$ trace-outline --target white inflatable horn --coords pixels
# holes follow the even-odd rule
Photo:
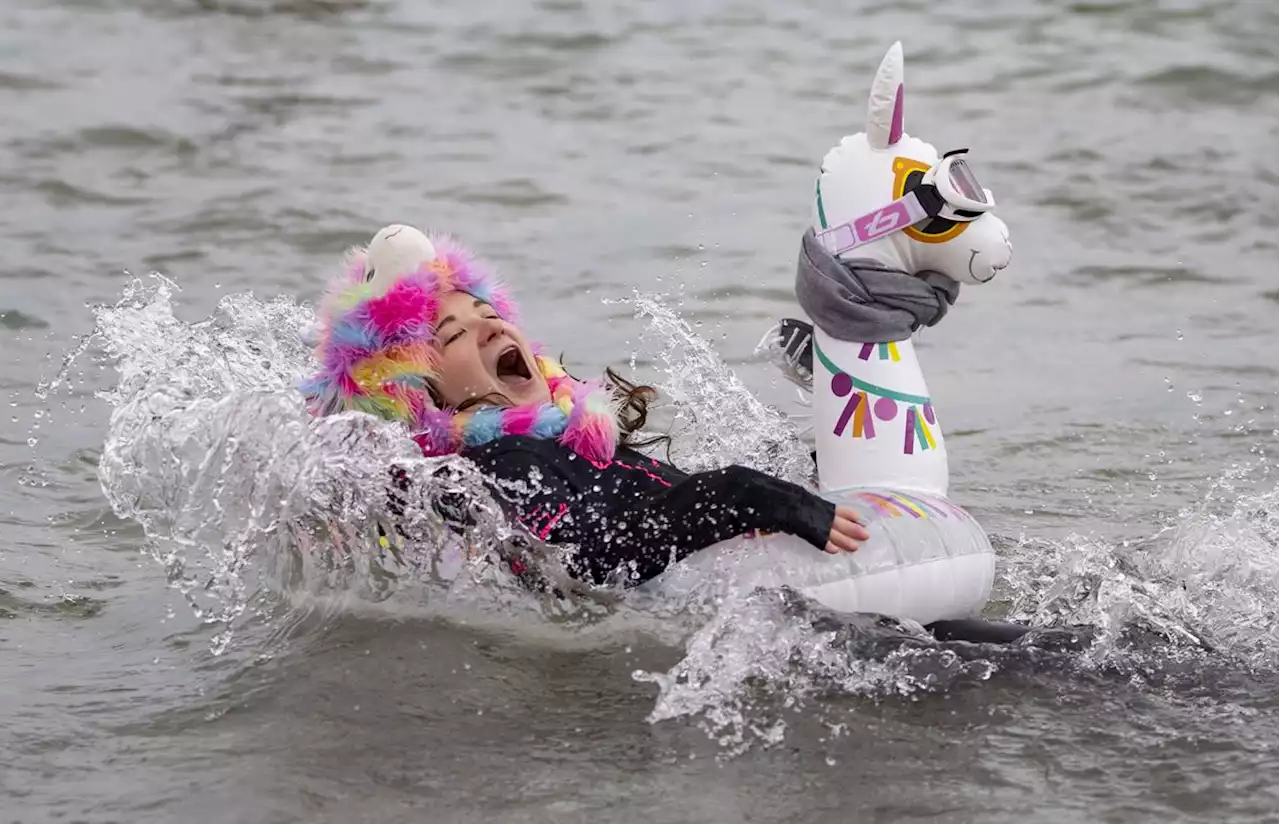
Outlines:
[[[893,43],[878,68],[870,90],[865,128],[868,145],[873,149],[886,149],[898,142],[904,134],[904,61],[901,41]]]

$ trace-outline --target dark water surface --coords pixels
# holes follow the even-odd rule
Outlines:
[[[233,0],[8,0],[0,5],[0,380],[11,407],[0,442],[0,820],[17,822],[708,821],[1244,822],[1276,819],[1277,9],[1253,0],[844,4],[832,2],[454,3]],[[741,680],[726,665],[809,649],[759,640],[770,624],[730,621],[728,656],[703,655],[655,620],[590,629],[348,606],[248,625],[227,655],[209,654],[211,635],[166,581],[140,525],[114,515],[98,480],[114,373],[92,369],[45,400],[36,392],[95,323],[86,305],[117,301],[129,272],[160,271],[180,285],[175,314],[196,321],[235,291],[313,301],[342,249],[392,221],[452,230],[496,261],[519,291],[532,333],[584,374],[630,358],[643,328],[628,309],[600,302],[637,290],[684,291],[671,301],[764,401],[785,405],[789,390],[750,353],[772,319],[795,312],[790,275],[818,161],[842,134],[860,131],[868,81],[893,39],[907,49],[907,131],[945,148],[968,145],[1014,236],[1014,265],[990,287],[966,289],[954,312],[919,344],[932,392],[947,412],[953,496],[991,529],[1003,558],[1000,602],[1042,619],[1133,617],[1197,636],[1215,652],[1177,644],[1096,667],[1016,661],[938,678],[940,689],[885,687],[855,653]],[[660,686],[632,672],[707,674],[703,687]],[[1050,597],[1056,582],[1079,595],[1066,612]]]

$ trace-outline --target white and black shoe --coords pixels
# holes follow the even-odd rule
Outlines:
[[[779,369],[787,379],[800,388],[793,402],[800,410],[790,413],[778,410],[796,426],[799,438],[812,451],[815,447],[815,437],[812,426],[813,359],[812,349],[813,326],[805,321],[787,318],[774,325],[763,337],[755,349],[756,355],[763,355]]]
[[[757,354],[763,354],[780,369],[785,377],[806,391],[811,393],[813,380],[813,360],[812,349],[813,327],[807,321],[785,318],[769,329],[755,349]]]

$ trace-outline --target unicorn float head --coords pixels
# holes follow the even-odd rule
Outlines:
[[[882,60],[870,90],[864,131],[845,137],[825,155],[814,191],[813,226],[803,239],[796,284],[797,299],[813,321],[813,413],[820,487],[829,494],[874,486],[946,495],[948,480],[947,460],[940,421],[914,352],[911,336],[919,328],[937,323],[958,295],[960,284],[985,284],[1009,264],[1012,250],[1007,226],[993,214],[994,196],[978,184],[962,149],[941,153],[931,144],[906,134],[903,50],[896,42]]]

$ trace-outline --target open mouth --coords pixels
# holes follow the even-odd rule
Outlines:
[[[500,381],[512,384],[517,384],[532,378],[532,371],[529,364],[518,346],[512,345],[500,354],[495,364],[496,374]]]

